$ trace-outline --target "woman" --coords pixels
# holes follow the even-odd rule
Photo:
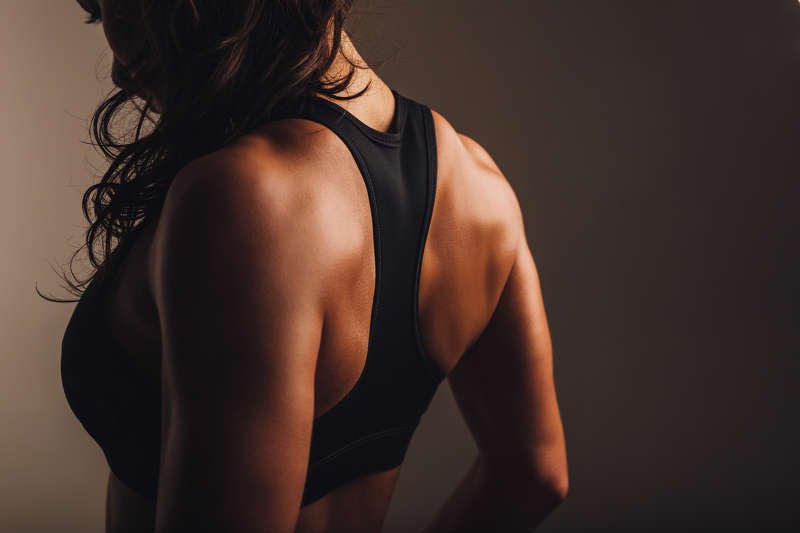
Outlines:
[[[96,271],[90,280],[69,285],[82,293],[62,340],[62,380],[71,408],[108,458],[107,531],[171,531],[376,532],[381,528],[409,441],[439,385],[446,377],[481,453],[427,531],[530,531],[566,496],[566,454],[553,381],[551,344],[537,275],[516,196],[492,158],[473,140],[457,132],[441,115],[390,88],[364,63],[343,28],[352,0],[78,0],[93,22],[101,22],[114,56],[112,78],[120,88],[94,113],[92,133],[111,163],[107,173],[84,195],[88,252]],[[114,137],[109,125],[133,105],[138,115],[129,137]],[[102,235],[103,257],[98,261],[93,244]]]

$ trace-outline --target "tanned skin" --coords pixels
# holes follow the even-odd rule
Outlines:
[[[364,368],[375,273],[372,226],[366,188],[353,157],[337,135],[316,122],[287,118],[269,124],[225,148],[192,161],[175,176],[159,219],[150,221],[127,254],[105,303],[116,340],[145,367],[161,371],[163,395],[161,470],[157,503],[154,507],[110,474],[107,499],[107,532],[243,531],[377,533],[383,523],[401,467],[356,479],[307,506],[300,506],[308,462],[312,422],[345,397]],[[419,305],[422,334],[428,352],[447,373],[447,380],[479,451],[472,466],[425,532],[531,531],[565,498],[568,486],[566,450],[554,384],[552,347],[538,276],[516,194],[489,154],[474,140],[456,131],[442,115],[434,111],[438,164],[436,199],[422,263]],[[370,69],[358,70],[352,86],[356,91],[372,80],[372,89],[352,102],[337,102],[373,129],[386,132],[392,120],[394,103],[390,88]],[[105,27],[116,60],[125,62],[126,43]],[[345,33],[345,53],[363,62]],[[332,76],[346,65],[341,56],[331,68]]]

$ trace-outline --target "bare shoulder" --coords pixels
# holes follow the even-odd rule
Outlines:
[[[237,273],[248,273],[257,278],[261,271],[257,268],[247,270],[236,267],[242,263],[267,266],[278,257],[291,263],[286,269],[305,279],[309,287],[314,276],[322,276],[342,255],[343,249],[329,238],[330,211],[322,208],[325,199],[314,183],[314,169],[297,143],[290,139],[260,136],[251,138],[193,160],[178,172],[170,185],[153,237],[148,267],[151,292],[155,293],[156,270],[164,257],[158,256],[177,239],[196,242],[195,250],[204,247],[203,253],[215,258],[220,268],[237,268]]]
[[[177,173],[165,199],[152,245],[152,284],[162,335],[162,466],[158,489],[158,529],[203,529],[198,524],[223,515],[233,530],[252,530],[257,522],[262,530],[289,531],[296,521],[305,483],[314,412],[315,372],[325,321],[331,277],[337,273],[330,263],[338,259],[329,246],[328,211],[321,209],[325,196],[312,185],[320,167],[304,161],[292,139],[253,139],[235,144],[192,161]]]
[[[481,308],[481,319],[457,364],[447,376],[452,393],[479,450],[478,471],[505,490],[512,486],[517,494],[535,494],[551,502],[561,501],[566,495],[568,480],[565,442],[554,383],[552,346],[537,269],[526,237],[522,211],[513,187],[489,152],[471,136],[457,132],[439,113],[433,113],[441,153],[445,218],[455,220],[458,216],[469,221],[466,231],[456,222],[451,237],[458,249],[467,248],[469,252],[456,251],[449,254],[464,261],[466,272],[480,271],[480,279],[472,278],[468,293],[476,294],[474,287],[486,284],[490,286],[484,300],[461,309]],[[448,261],[449,269],[458,268],[457,264]]]
[[[456,204],[462,206],[461,214],[470,221],[479,237],[493,246],[498,268],[508,273],[514,260],[519,243],[524,237],[523,216],[517,195],[510,182],[486,148],[467,134],[457,131],[446,118],[433,110],[439,156],[439,175],[448,182],[442,185],[442,195]]]

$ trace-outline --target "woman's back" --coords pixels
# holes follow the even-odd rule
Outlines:
[[[373,226],[367,189],[358,165],[347,146],[335,133],[313,122],[293,118],[274,122],[242,138],[233,146],[203,158],[208,165],[221,167],[240,164],[245,159],[254,167],[291,169],[291,178],[281,183],[287,198],[299,198],[322,209],[328,230],[322,239],[327,243],[319,265],[337,265],[326,278],[331,280],[325,311],[326,322],[315,369],[314,414],[316,420],[342,401],[363,373],[367,352],[376,273]],[[457,133],[440,114],[433,112],[437,166],[435,195],[419,278],[419,328],[426,353],[442,373],[449,373],[484,329],[498,301],[513,263],[520,233],[513,194],[499,170],[475,143]],[[132,359],[156,377],[160,368],[161,330],[153,288],[153,240],[159,238],[158,220],[153,222],[141,232],[125,257],[105,304],[113,337]],[[400,466],[351,480],[301,509],[297,530],[311,532],[331,530],[377,531],[384,518]],[[121,531],[134,520],[130,512],[147,521],[153,519],[154,508],[112,476],[109,486],[109,530]],[[392,122],[393,102],[389,88],[382,84],[381,89],[366,94],[347,106],[351,114],[376,131],[385,131]],[[237,187],[233,180],[224,186]]]

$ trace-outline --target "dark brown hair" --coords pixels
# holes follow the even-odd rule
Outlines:
[[[106,266],[136,228],[159,213],[172,178],[188,161],[219,148],[268,121],[284,105],[291,105],[313,91],[341,100],[359,97],[369,86],[350,96],[336,95],[349,86],[358,66],[348,57],[349,69],[342,77],[327,82],[321,79],[338,55],[344,23],[352,8],[353,0],[129,0],[131,17],[125,24],[140,31],[142,44],[134,58],[124,67],[115,59],[111,75],[115,87],[93,112],[89,137],[110,164],[99,182],[91,185],[82,196],[82,211],[89,224],[83,245],[73,253],[68,266],[74,282],[62,274],[67,290],[77,297]],[[94,271],[86,280],[78,280],[71,265],[84,246]],[[101,15],[96,0],[77,0],[89,15],[86,22],[97,23]],[[112,124],[125,120],[120,134],[112,133]],[[43,296],[50,301],[72,302]]]

